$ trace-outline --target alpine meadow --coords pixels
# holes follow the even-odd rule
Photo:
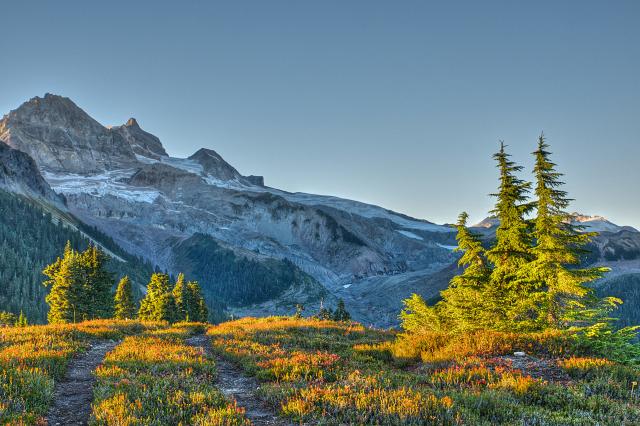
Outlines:
[[[516,3],[499,1],[442,3],[419,1],[295,2],[291,0],[181,3],[167,1],[51,2],[37,0],[4,4],[0,48],[6,61],[0,72],[0,190],[0,425],[30,426],[363,426],[625,426],[640,425],[640,120],[640,3],[631,0]]]

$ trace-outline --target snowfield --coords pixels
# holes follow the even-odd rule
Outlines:
[[[159,191],[149,188],[141,188],[128,185],[121,180],[131,177],[136,170],[132,169],[126,170],[115,170],[92,175],[66,174],[43,171],[43,176],[55,192],[67,195],[86,194],[98,197],[111,196],[132,202],[147,203],[152,203],[161,195]]]

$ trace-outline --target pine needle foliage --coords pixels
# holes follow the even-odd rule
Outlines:
[[[107,256],[97,247],[91,246],[81,253],[72,249],[68,241],[62,258],[58,258],[44,269],[43,273],[48,279],[43,282],[45,287],[50,287],[50,291],[45,300],[49,305],[48,319],[49,323],[72,323],[92,319],[109,318],[112,314],[113,302],[111,292],[113,284],[113,278],[106,268]]]
[[[497,199],[494,209],[490,212],[499,220],[494,246],[487,252],[487,258],[493,264],[488,291],[485,293],[487,314],[494,319],[495,329],[512,329],[514,323],[520,328],[530,328],[535,318],[536,306],[539,302],[535,286],[523,272],[523,267],[533,259],[531,225],[524,217],[534,209],[534,204],[527,199],[532,184],[520,179],[515,175],[523,169],[510,159],[510,155],[506,152],[504,143],[501,143],[500,150],[494,155],[499,171],[499,187],[497,193],[491,195]]]
[[[454,250],[463,254],[458,262],[458,266],[463,269],[462,273],[453,278],[449,287],[441,293],[443,301],[439,303],[439,307],[451,326],[460,331],[467,331],[485,327],[494,319],[487,315],[491,310],[486,305],[488,288],[491,269],[486,258],[486,254],[479,235],[470,231],[467,227],[468,214],[464,212],[459,215],[456,226],[458,247]]]
[[[114,317],[117,319],[134,319],[136,315],[136,308],[131,283],[128,276],[124,276],[119,282],[116,291],[114,299],[115,310]]]
[[[168,275],[163,273],[154,273],[151,277],[149,284],[147,286],[147,293],[141,302],[138,314],[138,319],[149,321],[161,321],[174,322],[177,316],[176,311],[176,305],[172,294]]]
[[[529,200],[532,184],[517,177],[523,168],[511,160],[503,142],[494,157],[499,171],[499,187],[494,196],[497,200],[492,213],[499,221],[495,238],[490,248],[485,251],[481,239],[467,228],[467,213],[460,214],[456,227],[458,246],[456,250],[462,254],[458,264],[463,271],[451,280],[449,287],[441,292],[442,300],[431,307],[416,293],[406,300],[400,315],[405,338],[416,334],[443,333],[447,334],[473,332],[477,330],[520,332],[567,332],[581,345],[612,354],[619,360],[640,360],[640,347],[632,342],[639,327],[626,327],[616,331],[612,313],[623,301],[612,297],[598,298],[588,284],[604,275],[608,268],[580,268],[581,255],[586,253],[585,246],[595,234],[572,225],[571,216],[566,210],[571,201],[562,187],[562,175],[551,160],[551,152],[542,134],[534,152],[535,201]]]
[[[533,281],[538,282],[546,297],[541,316],[544,326],[557,328],[570,324],[570,310],[586,309],[585,304],[595,300],[591,289],[584,284],[600,278],[606,270],[602,268],[580,268],[576,267],[580,262],[580,254],[584,253],[584,247],[596,233],[583,232],[571,224],[571,215],[565,211],[571,201],[560,187],[565,183],[561,181],[562,174],[556,171],[556,166],[550,159],[551,153],[542,133],[538,140],[538,148],[533,154],[535,158],[534,173],[536,184],[535,191],[537,212],[533,234],[535,242],[532,252],[535,258],[528,267],[528,272]]]

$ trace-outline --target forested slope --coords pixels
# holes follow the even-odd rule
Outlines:
[[[67,241],[70,241],[73,248],[81,250],[89,246],[90,240],[78,230],[63,225],[59,219],[55,218],[36,203],[27,198],[0,190],[0,256],[0,309],[16,313],[23,310],[30,322],[44,322],[46,318],[47,306],[45,302],[46,289],[42,284],[44,277],[41,273],[43,267],[60,256]],[[111,239],[89,228],[82,230],[124,261],[113,259],[109,261],[108,268],[116,279],[127,274],[134,283],[134,287],[139,295],[141,286],[145,286],[153,270],[151,265],[129,255],[120,249]]]

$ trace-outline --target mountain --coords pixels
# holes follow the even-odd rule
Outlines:
[[[293,193],[266,186],[263,176],[243,175],[212,149],[202,148],[187,158],[170,157],[157,137],[142,129],[133,117],[122,126],[104,127],[67,98],[50,94],[33,98],[0,119],[0,141],[23,164],[21,178],[12,177],[12,188],[27,188],[31,191],[53,189],[46,197],[47,203],[64,203],[64,212],[83,226],[105,235],[122,251],[171,273],[186,272],[191,278],[199,280],[212,307],[224,306],[233,315],[291,314],[300,302],[312,313],[322,303],[333,307],[341,297],[356,320],[379,326],[395,326],[402,300],[415,291],[434,301],[456,271],[455,233],[452,227],[409,217],[380,207],[342,198],[304,193]],[[601,231],[584,262],[609,264],[613,270],[607,277],[623,276],[640,271],[640,234],[634,228],[618,226],[601,217],[574,214],[574,221],[589,230]],[[489,239],[494,235],[497,221],[489,217],[474,228]]]
[[[455,242],[452,228],[413,218],[376,206],[334,197],[284,191],[265,186],[263,176],[243,175],[212,149],[200,149],[188,158],[169,157],[159,139],[141,128],[134,118],[122,126],[104,127],[67,98],[47,93],[43,98],[34,97],[0,119],[0,140],[12,148],[30,155],[47,184],[65,200],[68,213],[88,227],[93,227],[111,238],[127,253],[153,263],[155,267],[175,273],[185,269],[198,278],[208,296],[228,306],[229,312],[247,314],[292,313],[296,303],[304,303],[311,312],[323,302],[331,307],[342,297],[355,318],[367,323],[383,326],[396,325],[402,299],[417,291],[430,297],[445,286],[455,257],[450,248]],[[212,264],[229,273],[208,269]]]
[[[55,193],[41,175],[34,160],[28,155],[18,150],[12,148],[0,141],[0,188],[13,192],[38,198],[42,198],[56,205],[63,205],[64,199]]]

